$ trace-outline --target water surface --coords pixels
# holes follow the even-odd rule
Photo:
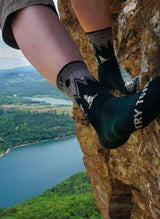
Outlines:
[[[82,159],[82,154],[76,136],[71,138],[58,140],[34,144],[12,150],[5,156],[0,159],[0,208],[12,206],[23,201],[39,194],[59,183],[70,176],[85,169]]]
[[[49,103],[53,105],[71,105],[69,106],[73,105],[73,102],[72,101],[63,99],[51,98],[47,97],[49,98],[32,98],[28,97],[26,98],[30,99],[34,101],[37,101]]]

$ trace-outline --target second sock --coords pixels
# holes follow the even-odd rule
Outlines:
[[[93,51],[98,63],[98,79],[100,83],[108,89],[111,90],[120,90],[122,93],[127,94],[135,93],[136,89],[137,78],[133,79],[131,77],[126,70],[120,67],[116,58],[113,45],[112,32],[112,28],[110,27],[105,29],[96,31],[95,32],[87,33],[87,35]]]

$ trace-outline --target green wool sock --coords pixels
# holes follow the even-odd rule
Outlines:
[[[127,71],[120,67],[117,61],[114,50],[113,45],[112,32],[112,28],[110,27],[105,29],[99,30],[94,32],[86,33],[87,35],[93,51],[98,63],[98,79],[100,83],[108,89],[111,90],[120,90],[122,93],[127,94],[135,93],[136,91],[136,86],[138,78],[136,78],[132,79],[130,75],[127,72]]]
[[[149,83],[138,93],[127,96],[121,97],[115,97],[102,86],[89,72],[86,66],[83,62],[72,62],[67,65],[62,69],[58,75],[57,80],[57,87],[63,92],[71,98],[74,102],[78,104],[83,111],[87,117],[89,121],[95,129],[99,138],[101,144],[105,147],[109,149],[115,148],[120,146],[125,143],[133,132],[146,126],[160,113],[160,77],[157,77]]]

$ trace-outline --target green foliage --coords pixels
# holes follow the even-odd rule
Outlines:
[[[34,69],[26,70],[28,69],[22,68],[20,69],[12,69],[4,71],[0,71],[0,94],[2,95],[11,96],[16,95],[20,97],[32,97],[37,95],[42,96],[48,96],[58,98],[67,99],[69,98],[65,95],[55,87],[46,80]]]
[[[34,112],[22,110],[12,109],[5,110],[2,108],[0,108],[0,153],[4,152],[9,148],[14,146],[45,140],[59,138],[67,136],[75,135],[75,124],[73,120],[69,114],[61,113],[63,114],[57,114],[56,111],[44,112]]]
[[[0,92],[2,95],[6,95],[11,96],[15,94],[18,96],[23,97],[33,97],[37,95],[42,96],[48,96],[63,99],[68,99],[67,97],[56,88],[48,82],[45,80],[41,81],[22,81],[18,82],[16,81],[13,83],[6,84],[8,85],[2,84],[0,83],[1,88],[0,91]]]
[[[76,174],[70,177],[69,180],[66,180],[62,182],[57,186],[53,187],[50,191],[54,192],[55,193],[59,196],[63,196],[65,194],[69,195],[73,194],[77,194],[82,193],[91,192],[91,188],[89,178],[84,173],[83,173]]]
[[[0,218],[7,219],[14,219],[12,218],[21,219],[61,219],[82,219],[86,218],[95,219],[102,219],[101,215],[98,210],[94,201],[91,191],[91,186],[88,178],[86,172],[82,172],[73,176],[54,187],[50,190],[48,190],[43,194],[39,196],[33,198],[18,205],[8,209],[4,209],[0,210]]]

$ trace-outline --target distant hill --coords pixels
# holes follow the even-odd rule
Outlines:
[[[38,72],[34,67],[30,65],[31,66],[17,67],[19,68],[7,69],[0,69],[0,74],[6,73],[10,73],[17,74],[24,72],[22,73],[30,73],[37,72],[38,74]]]
[[[87,218],[94,219],[102,219],[102,217],[98,210],[94,201],[93,196],[91,190],[91,186],[88,178],[86,172],[83,172],[76,174],[51,189],[40,195],[13,207],[5,210],[0,210],[0,218],[7,219],[17,218],[22,219],[40,218],[55,219],[67,219],[71,218],[76,219],[83,219]]]
[[[61,98],[68,99],[65,95],[47,81],[36,69],[31,66],[24,66],[26,67],[22,67],[11,69],[1,69],[0,72],[0,95],[5,95],[12,96],[14,95],[24,97],[44,96],[48,96],[57,98]]]

